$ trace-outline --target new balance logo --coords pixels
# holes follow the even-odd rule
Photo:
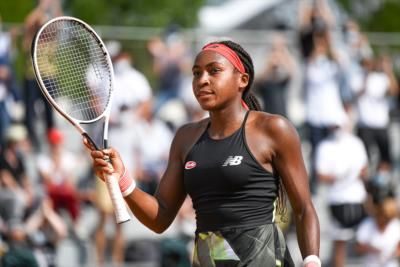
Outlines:
[[[229,156],[225,161],[223,165],[221,166],[231,166],[240,165],[242,161],[243,157],[244,156]]]

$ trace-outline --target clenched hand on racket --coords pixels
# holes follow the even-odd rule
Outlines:
[[[120,157],[118,152],[112,148],[102,150],[98,150],[94,149],[89,140],[84,138],[83,142],[86,147],[92,151],[90,153],[94,163],[93,165],[94,171],[96,176],[100,178],[104,181],[103,175],[106,174],[110,175],[115,174],[119,177],[122,177],[125,171],[124,165]]]

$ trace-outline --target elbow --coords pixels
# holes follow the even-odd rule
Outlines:
[[[166,230],[164,229],[153,229],[153,232],[157,234],[161,234]]]
[[[309,203],[305,203],[295,210],[295,216],[297,221],[303,221],[306,219],[310,219],[315,218],[315,220],[318,220],[316,212],[314,207],[311,201],[307,202]]]
[[[160,217],[154,221],[149,227],[153,232],[157,234],[161,234],[165,232],[169,227],[171,225],[172,221],[164,219],[161,219]]]
[[[161,234],[165,232],[168,228],[168,226],[159,225],[155,226],[149,229],[151,230],[155,233],[157,234]]]

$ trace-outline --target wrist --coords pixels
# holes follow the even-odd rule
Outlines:
[[[321,261],[318,256],[314,255],[310,255],[305,258],[304,258],[302,267],[321,267],[322,264]]]
[[[123,197],[125,197],[132,193],[136,186],[136,184],[135,180],[130,177],[129,173],[125,167],[123,173],[120,177],[119,181],[118,181],[121,193],[122,193]]]

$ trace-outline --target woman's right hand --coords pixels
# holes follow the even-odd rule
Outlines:
[[[85,137],[83,141],[86,147],[91,150],[90,154],[93,160],[93,168],[95,175],[104,181],[105,177],[109,175],[114,174],[118,177],[120,177],[124,174],[125,168],[121,158],[119,154],[115,149],[111,148],[100,150],[95,150],[90,143]]]

